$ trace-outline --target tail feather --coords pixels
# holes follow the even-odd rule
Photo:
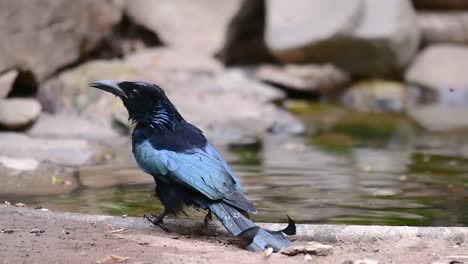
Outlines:
[[[229,204],[220,202],[218,203],[214,203],[210,205],[210,209],[217,217],[230,234],[237,237],[240,237],[245,244],[248,250],[256,252],[260,252],[268,247],[272,247],[275,252],[291,245],[290,241],[284,236],[283,231],[287,234],[292,234],[293,229],[295,234],[295,224],[291,219],[288,227],[281,231],[271,231],[261,228]]]
[[[218,203],[210,204],[210,209],[216,216],[231,235],[235,236],[239,236],[243,232],[251,228],[256,227],[255,223],[253,222],[231,206],[222,202]]]

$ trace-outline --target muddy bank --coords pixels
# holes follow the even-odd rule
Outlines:
[[[235,239],[227,237],[221,230],[215,231],[205,229],[201,221],[167,221],[173,233],[165,233],[138,218],[79,214],[44,211],[40,209],[24,208],[2,205],[0,211],[0,262],[5,263],[62,263],[65,259],[69,263],[94,263],[112,255],[128,258],[124,263],[233,263],[257,263],[265,260],[262,255],[251,253],[241,249]],[[345,235],[336,241],[331,243],[334,247],[332,254],[327,256],[312,256],[311,263],[340,263],[368,258],[384,263],[430,263],[435,262],[448,263],[457,258],[462,261],[467,251],[467,230],[459,227],[457,239],[446,239],[441,236],[427,236],[421,233],[399,239],[398,234],[387,229],[386,235],[372,239],[367,238],[376,234],[361,232],[362,242],[356,240],[348,241]],[[289,257],[279,254],[273,254],[268,259],[268,263],[301,263],[305,261],[303,255]],[[304,225],[299,228],[299,236],[293,239],[296,245],[306,244],[311,237],[304,232],[308,229]],[[337,226],[310,226],[309,230],[332,230]]]

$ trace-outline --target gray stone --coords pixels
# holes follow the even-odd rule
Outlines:
[[[185,49],[199,53],[212,55],[221,49],[226,33],[226,29],[229,22],[239,8],[242,1],[238,0],[225,1],[213,0],[194,1],[190,0],[175,1],[169,0],[135,0],[126,2],[126,12],[132,20],[157,34],[158,36],[165,45],[179,49]]]
[[[466,118],[468,115],[468,108],[465,106],[451,106],[440,104],[432,104],[428,105],[420,105],[409,108],[408,111],[409,116],[416,121],[426,129],[432,131],[443,131],[466,130],[468,127],[468,119]]]
[[[59,115],[42,114],[38,120],[31,129],[28,134],[34,137],[61,138],[81,138],[95,140],[113,141],[118,135],[111,127],[91,121],[85,118],[69,114],[57,114]]]
[[[468,12],[418,12],[418,23],[421,30],[421,41],[426,45],[431,45],[439,43],[443,43],[464,44],[468,43]]]
[[[0,165],[1,165],[7,168],[20,171],[31,171],[37,169],[40,163],[36,160],[31,158],[13,158],[4,156],[0,156]]]
[[[5,98],[11,90],[11,89],[16,78],[18,74],[18,71],[16,70],[10,70],[6,72],[1,74],[0,75],[0,99]]]
[[[7,128],[13,129],[23,127],[31,123],[38,118],[41,111],[41,105],[37,100],[31,99],[13,98],[15,99],[6,99],[0,100],[0,125]]]
[[[48,139],[32,138],[23,134],[15,133],[0,133],[0,156],[5,156],[15,158],[30,158],[45,162],[50,162],[56,164],[71,166],[77,166],[95,163],[98,156],[98,149],[94,148],[86,141],[79,139]]]
[[[418,28],[415,12],[409,0],[393,0],[385,1],[363,0],[342,1],[336,0],[299,0],[293,1],[267,0],[267,8],[266,43],[276,57],[285,63],[330,62],[351,73],[363,75],[386,75],[398,71],[410,61],[418,49],[420,32]]]
[[[5,41],[0,42],[0,72],[6,69],[19,68],[32,71],[35,77],[40,81],[44,79],[62,67],[76,61],[83,56],[86,52],[91,50],[111,31],[113,26],[120,20],[121,12],[120,1],[115,0],[92,1],[94,0],[75,1],[71,0],[59,1],[52,0],[36,1],[20,0],[16,1],[0,0],[0,34]]]
[[[330,64],[324,65],[287,65],[283,67],[271,65],[266,65],[260,66],[256,72],[256,77],[261,80],[270,83],[284,87],[288,89],[309,92],[325,94],[336,91],[341,88],[350,81],[350,75]]]
[[[468,74],[466,74],[466,70],[468,67],[468,48],[460,45],[441,44],[428,47],[421,52],[408,69],[405,75],[405,81],[438,91],[453,89],[461,89],[468,88]]]

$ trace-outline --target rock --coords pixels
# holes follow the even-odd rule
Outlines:
[[[393,81],[372,80],[370,81],[363,81],[352,85],[343,95],[341,99],[345,106],[361,112],[380,112],[384,111],[397,112],[401,112],[405,110],[407,98],[407,90],[405,84]]]
[[[21,171],[31,171],[37,169],[39,165],[39,163],[37,160],[29,158],[13,158],[4,156],[0,156],[0,164],[5,167],[11,169]]]
[[[465,70],[468,66],[468,48],[460,45],[440,44],[442,45],[433,45],[423,50],[409,67],[405,75],[405,80],[410,83],[435,90],[435,91],[440,92],[451,89],[461,89],[468,88],[468,75]]]
[[[432,131],[440,131],[464,129],[468,128],[468,123],[463,116],[468,113],[467,101],[468,95],[468,77],[463,69],[468,66],[468,48],[460,45],[441,44],[428,47],[420,54],[409,68],[405,76],[406,81],[414,85],[428,89],[434,93],[430,101],[419,104],[412,105],[408,109],[409,115],[424,127]]]
[[[445,131],[464,130],[468,129],[468,121],[466,117],[468,114],[468,107],[464,106],[452,106],[435,103],[435,104],[424,105],[420,105],[414,106],[408,109],[408,115],[416,121],[426,129],[432,131],[440,132],[441,131]]]
[[[18,75],[18,71],[16,70],[10,70],[6,72],[1,74],[0,75],[0,99],[4,98],[8,95],[11,90],[12,87],[15,80]]]
[[[468,43],[468,34],[466,29],[468,28],[468,12],[418,12],[418,23],[421,30],[421,41],[426,45],[430,45],[439,43],[443,43],[464,44]]]
[[[6,99],[0,100],[0,125],[7,128],[12,129],[20,128],[25,126],[37,119],[41,111],[41,106],[39,102],[33,99],[13,98],[15,99]]]
[[[234,93],[238,93],[242,97],[250,97],[261,103],[269,103],[275,101],[286,99],[285,93],[268,85],[262,83],[248,77],[248,73],[241,68],[231,68],[224,72],[219,74],[214,77],[214,83],[217,87],[217,90],[227,92]]]
[[[36,78],[41,81],[59,69],[76,61],[93,48],[111,31],[113,26],[120,20],[121,12],[120,1],[116,0],[94,1],[90,0],[78,1],[68,0],[62,1],[46,0],[38,2],[32,2],[25,0],[14,1],[2,0],[0,4],[0,33],[6,41],[0,42],[0,72],[13,68],[32,71]]]
[[[93,148],[88,142],[80,139],[46,139],[32,138],[23,134],[15,133],[0,133],[0,156],[5,156],[13,158],[29,158],[61,165],[72,166],[78,166],[95,163],[99,153],[97,148]]]
[[[299,246],[292,246],[285,248],[280,251],[281,254],[284,254],[290,256],[294,256],[298,254],[311,254],[323,256],[328,255],[332,253],[333,246],[331,245],[326,245],[316,242],[309,242],[307,246],[297,245]]]
[[[218,52],[218,57],[227,64],[249,64],[263,62],[274,61],[274,58],[266,46],[264,38],[265,20],[265,0],[244,0],[237,14],[233,17],[228,26],[223,48],[219,54]]]
[[[333,92],[341,88],[350,81],[350,76],[344,72],[330,64],[324,65],[287,65],[283,67],[271,65],[266,65],[260,66],[256,72],[256,77],[261,80],[287,89],[308,92],[313,92],[323,94]]]
[[[186,0],[182,1],[160,0],[137,0],[126,2],[125,10],[129,17],[138,24],[143,26],[157,34],[163,43],[167,46],[185,50],[196,51],[197,53],[213,55],[221,49],[226,33],[225,31],[230,20],[240,8],[241,0],[224,1],[212,0],[196,1]]]
[[[343,1],[335,0],[303,0],[291,2],[276,0],[267,0],[266,44],[276,57],[286,63],[305,63],[309,62],[318,63],[330,62],[351,73],[361,75],[387,75],[398,71],[411,61],[419,46],[419,32],[415,12],[409,0],[392,0],[388,1],[358,0]]]
[[[59,114],[57,115],[43,114],[28,132],[28,134],[34,137],[53,138],[79,138],[95,140],[113,141],[118,135],[112,128],[103,124],[99,124],[78,116],[69,114]]]
[[[209,138],[220,144],[227,144],[239,142],[244,142],[246,138],[252,138],[256,140],[267,131],[296,133],[302,132],[303,126],[296,118],[278,107],[272,103],[285,97],[284,93],[250,78],[244,69],[235,69],[223,72],[216,67],[207,67],[202,71],[194,65],[189,67],[176,64],[166,67],[166,60],[172,60],[173,56],[155,56],[160,53],[155,51],[130,56],[122,60],[90,62],[74,69],[64,72],[41,87],[41,100],[45,105],[52,104],[51,108],[58,112],[74,111],[87,118],[99,122],[116,118],[120,123],[129,124],[126,120],[128,116],[120,100],[101,91],[87,87],[88,83],[102,78],[122,80],[143,80],[161,85],[186,119],[203,129]],[[191,57],[198,58],[197,54]],[[176,54],[176,52],[166,54]]]
[[[438,9],[453,10],[468,9],[468,2],[464,0],[413,0],[414,5],[418,8],[423,9]]]

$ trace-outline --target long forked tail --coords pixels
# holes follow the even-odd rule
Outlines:
[[[233,207],[223,202],[215,203],[210,205],[210,210],[214,213],[231,235],[238,237],[240,237],[245,244],[247,249],[254,252],[260,252],[264,250],[268,247],[271,247],[276,252],[291,245],[290,241],[286,238],[284,234],[293,235],[296,233],[296,228],[294,223],[289,217],[289,223],[287,227],[280,231],[272,231],[261,228]]]

